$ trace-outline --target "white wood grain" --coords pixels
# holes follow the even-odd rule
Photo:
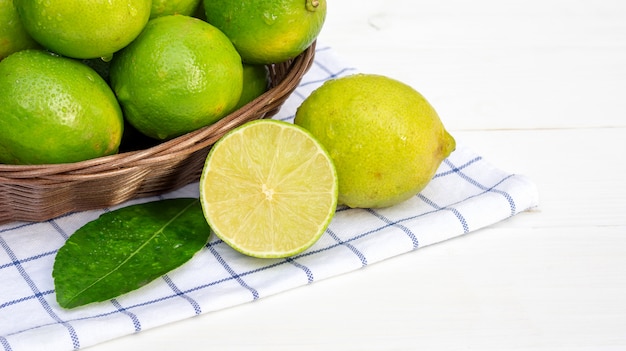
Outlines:
[[[439,350],[622,350],[626,348],[626,187],[624,182],[626,138],[626,2],[619,0],[525,0],[417,0],[356,1],[330,1],[327,23],[319,39],[363,71],[388,75],[410,83],[431,101],[454,136],[501,169],[526,175],[536,182],[540,193],[540,207],[484,229],[340,276],[233,308],[204,315],[98,345],[92,350],[208,350],[405,350],[416,349]]]
[[[386,74],[406,81],[422,92],[432,102],[449,125],[455,129],[537,128],[571,127],[624,126],[625,120],[618,111],[626,111],[626,100],[622,97],[626,89],[626,3],[622,1],[570,1],[558,0],[536,1],[450,1],[422,0],[414,3],[404,0],[355,2],[330,2],[328,20],[320,38],[335,47],[356,66],[367,72]]]

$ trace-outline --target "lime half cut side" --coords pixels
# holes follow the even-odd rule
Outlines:
[[[334,215],[337,206],[338,184],[336,171],[330,156],[320,143],[306,130],[293,124],[276,120],[263,119],[246,123],[223,136],[212,148],[207,157],[200,180],[200,196],[204,214],[208,223],[217,236],[237,251],[249,256],[264,258],[279,258],[293,256],[307,249],[322,236]]]

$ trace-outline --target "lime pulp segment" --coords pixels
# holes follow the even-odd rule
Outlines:
[[[205,217],[217,236],[238,251],[254,257],[288,257],[303,251],[317,241],[330,223],[336,209],[338,188],[335,168],[327,152],[307,130],[289,123],[272,120],[259,120],[245,124],[227,134],[214,145],[207,158],[200,183],[200,193]]]

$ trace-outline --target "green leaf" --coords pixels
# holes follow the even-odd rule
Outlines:
[[[185,263],[207,243],[210,233],[210,229],[204,217],[199,199],[190,198],[157,201],[125,207],[102,215],[97,219],[84,225],[75,232],[59,250],[56,256],[52,273],[54,280],[57,301],[63,308],[72,308],[95,302],[108,300],[137,289]]]

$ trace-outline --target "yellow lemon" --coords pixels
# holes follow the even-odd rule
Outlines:
[[[310,131],[328,150],[336,166],[339,182],[339,202],[350,207],[371,208],[391,206],[406,200],[421,191],[431,180],[440,164],[455,148],[455,140],[446,130],[435,110],[421,94],[406,84],[384,76],[368,74],[357,74],[329,80],[311,94],[296,111],[295,123]]]

